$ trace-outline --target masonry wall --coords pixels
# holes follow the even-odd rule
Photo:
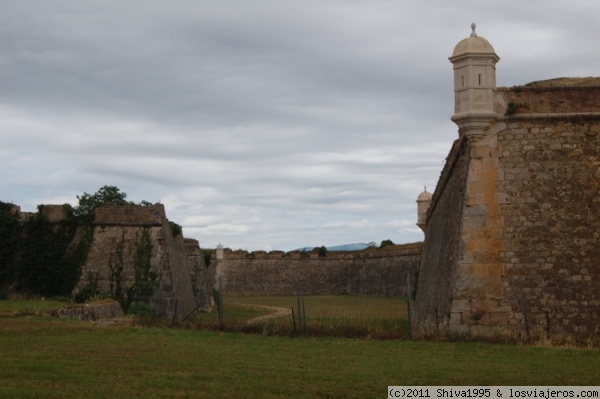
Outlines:
[[[121,285],[129,288],[135,281],[134,264],[136,245],[144,229],[148,229],[152,244],[151,269],[159,274],[159,285],[151,299],[159,314],[171,317],[185,317],[197,309],[210,309],[210,284],[203,258],[195,256],[199,248],[189,248],[194,245],[188,241],[188,249],[181,234],[174,237],[162,205],[158,204],[150,207],[132,206],[110,206],[99,208],[96,212],[94,224],[94,237],[86,262],[82,268],[81,276],[75,291],[82,289],[89,283],[90,278],[97,279],[99,289],[106,293],[111,293],[111,280],[114,287],[115,282],[111,275],[110,265],[117,263],[117,249],[122,242],[123,248],[123,271],[121,277]]]
[[[421,243],[407,245],[375,250],[344,252],[328,252],[322,257],[317,251],[309,252],[292,252],[288,253],[278,252],[267,253],[263,252],[225,251],[223,260],[217,261],[214,257],[212,262],[217,262],[217,281],[220,277],[225,295],[292,295],[296,293],[297,282],[301,281],[305,295],[331,294],[354,294],[380,296],[406,296],[407,275],[415,276],[421,252]]]
[[[600,197],[600,103],[597,88],[561,88],[502,88],[497,91],[506,104],[519,104],[509,116],[500,115],[480,135],[461,137],[451,152],[433,196],[428,216],[415,311],[416,331],[421,334],[462,334],[478,337],[502,337],[560,342],[578,342],[594,340],[600,327],[600,265]]]
[[[507,104],[512,102],[514,105],[514,115],[557,114],[562,114],[565,118],[569,113],[573,117],[577,117],[577,114],[596,112],[600,109],[600,87],[594,86],[570,87],[515,87],[511,88],[501,87],[496,89],[497,93],[501,94]]]
[[[500,254],[504,269],[504,284],[507,298],[516,316],[510,322],[519,325],[522,332],[526,318],[532,335],[538,336],[584,338],[595,337],[600,326],[600,195],[600,120],[553,119],[529,121],[525,118],[508,121],[508,127],[498,138],[502,148],[501,164],[504,171],[504,180],[499,182],[499,189],[507,193],[510,200],[502,208],[505,223],[504,236],[506,251]]]
[[[184,241],[185,251],[191,278],[192,287],[194,296],[200,309],[204,311],[210,311],[214,305],[214,300],[212,294],[215,278],[215,266],[210,267],[206,265],[203,254],[199,246],[199,242],[194,239],[186,239]]]
[[[437,332],[449,323],[454,289],[456,280],[457,266],[460,242],[460,231],[467,173],[469,162],[469,142],[464,139],[455,142],[446,162],[447,167],[443,170],[430,208],[422,257],[420,261],[419,282],[416,298],[415,321],[416,329],[430,332]]]

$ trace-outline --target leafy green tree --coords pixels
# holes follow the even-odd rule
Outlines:
[[[389,239],[386,240],[383,240],[380,245],[379,248],[383,248],[387,246],[392,246],[396,244],[391,240]]]
[[[317,251],[319,257],[323,257],[327,256],[327,248],[324,246],[320,246],[322,247],[317,247],[313,248],[313,251]]]
[[[126,200],[127,194],[121,191],[118,187],[106,185],[99,189],[95,194],[89,194],[84,192],[81,196],[77,196],[78,201],[78,206],[74,208],[74,215],[87,218],[92,218],[97,208],[103,205],[127,205],[133,203]]]

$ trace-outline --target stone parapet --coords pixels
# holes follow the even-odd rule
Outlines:
[[[167,219],[164,207],[161,203],[150,206],[129,205],[117,206],[103,206],[96,209],[95,214],[94,223],[100,225],[161,225],[163,219]]]
[[[512,88],[502,87],[495,89],[504,96],[506,104],[510,107],[508,114],[563,114],[572,116],[576,114],[600,112],[600,86],[574,87],[524,87],[521,86]]]

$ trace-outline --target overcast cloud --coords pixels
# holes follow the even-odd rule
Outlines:
[[[536,80],[567,76],[600,76],[600,1],[472,1],[302,0],[165,1],[143,0],[35,1],[0,0],[0,201],[17,203],[27,212],[44,203],[76,203],[76,195],[95,192],[104,185],[117,185],[133,201],[163,202],[169,218],[183,226],[185,236],[198,239],[202,247],[215,247],[219,241],[232,249],[267,250],[386,240],[402,243],[423,240],[416,223],[416,198],[425,185],[432,192],[458,128],[449,120],[453,111],[452,66],[448,60],[456,43],[469,35],[471,22],[476,21],[478,34],[489,40],[502,60],[497,65],[497,85],[514,86]]]

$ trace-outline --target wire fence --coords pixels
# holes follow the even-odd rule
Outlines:
[[[214,293],[215,308],[212,312],[196,314],[194,322],[196,328],[205,329],[218,329],[222,331],[236,331],[258,333],[269,335],[302,336],[337,336],[384,339],[401,339],[410,337],[409,312],[407,298],[394,296],[370,296],[346,294],[314,294],[299,280],[294,286],[288,289],[286,295],[240,295],[234,292],[230,294],[220,281],[219,288]]]
[[[255,333],[282,336],[335,336],[383,339],[412,339],[413,326],[410,322],[418,317],[414,313],[417,276],[408,276],[405,281],[398,281],[410,295],[402,296],[372,296],[352,294],[340,294],[338,289],[332,289],[336,294],[317,293],[309,284],[299,281],[286,287],[280,283],[264,284],[241,293],[231,288],[242,287],[244,282],[218,282],[219,289],[214,290],[214,306],[212,311],[195,313],[188,321],[192,328]],[[435,295],[436,300],[420,306],[420,328],[433,322],[431,333],[438,333],[448,326],[451,316],[457,316],[456,321],[467,327],[505,328],[495,338],[529,342],[537,340],[565,343],[577,340],[597,341],[598,324],[596,314],[585,305],[572,304],[568,307],[562,306],[560,298],[550,301],[539,294],[540,288],[534,279],[517,275],[511,277],[511,286],[505,289],[505,298],[497,301],[503,305],[499,312],[469,309],[451,314],[445,295]],[[429,281],[419,278],[420,283],[427,282],[426,286],[442,287],[438,277]],[[563,287],[544,286],[547,292],[560,293]],[[266,295],[251,295],[247,292],[259,292],[263,289]]]

